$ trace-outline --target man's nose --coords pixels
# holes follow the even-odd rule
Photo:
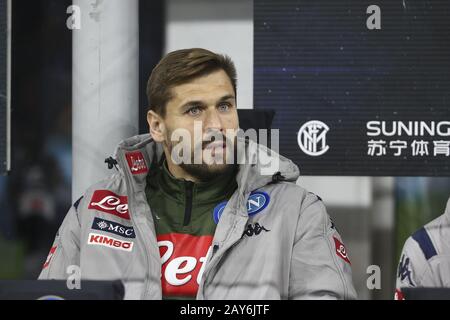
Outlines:
[[[222,130],[222,122],[219,113],[215,107],[213,110],[208,110],[206,116],[204,120],[205,121],[203,130],[204,129],[206,131],[211,129]]]

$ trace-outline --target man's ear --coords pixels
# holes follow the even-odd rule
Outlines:
[[[149,127],[149,131],[153,139],[158,142],[163,142],[165,139],[165,131],[166,129],[163,121],[161,116],[154,112],[154,111],[150,110],[147,114],[147,120]]]

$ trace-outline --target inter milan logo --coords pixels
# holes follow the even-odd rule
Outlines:
[[[329,147],[326,143],[326,135],[330,128],[323,122],[317,120],[313,120],[306,123],[301,127],[298,133],[297,139],[299,146],[302,151],[308,155],[313,156],[318,156],[322,155],[328,151]]]

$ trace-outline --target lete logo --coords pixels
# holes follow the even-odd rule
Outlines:
[[[351,263],[348,257],[345,246],[344,245],[340,240],[333,236],[334,242],[335,242],[336,254],[346,262],[350,264],[352,264]]]
[[[135,152],[131,152],[126,154],[126,158],[132,174],[139,174],[146,173],[148,170],[143,154],[139,151]]]
[[[128,209],[127,196],[121,196],[117,195],[110,191],[106,190],[96,190],[93,195],[90,203],[88,207],[89,209],[93,209],[105,212],[106,213],[114,215],[127,220],[130,220],[129,212]]]

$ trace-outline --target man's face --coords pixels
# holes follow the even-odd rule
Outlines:
[[[171,89],[172,99],[166,104],[166,116],[162,119],[164,131],[164,146],[166,157],[172,156],[175,146],[181,143],[191,151],[188,158],[190,163],[184,163],[178,164],[184,171],[201,181],[207,181],[234,168],[234,164],[227,164],[234,158],[235,148],[235,135],[229,135],[231,131],[226,129],[237,130],[239,125],[236,104],[236,99],[233,87],[229,78],[223,70],[217,70],[207,75],[196,78],[187,83],[176,86]],[[184,129],[184,133],[189,133],[190,141],[172,141],[172,135],[178,129]],[[199,161],[198,155],[202,156]]]

